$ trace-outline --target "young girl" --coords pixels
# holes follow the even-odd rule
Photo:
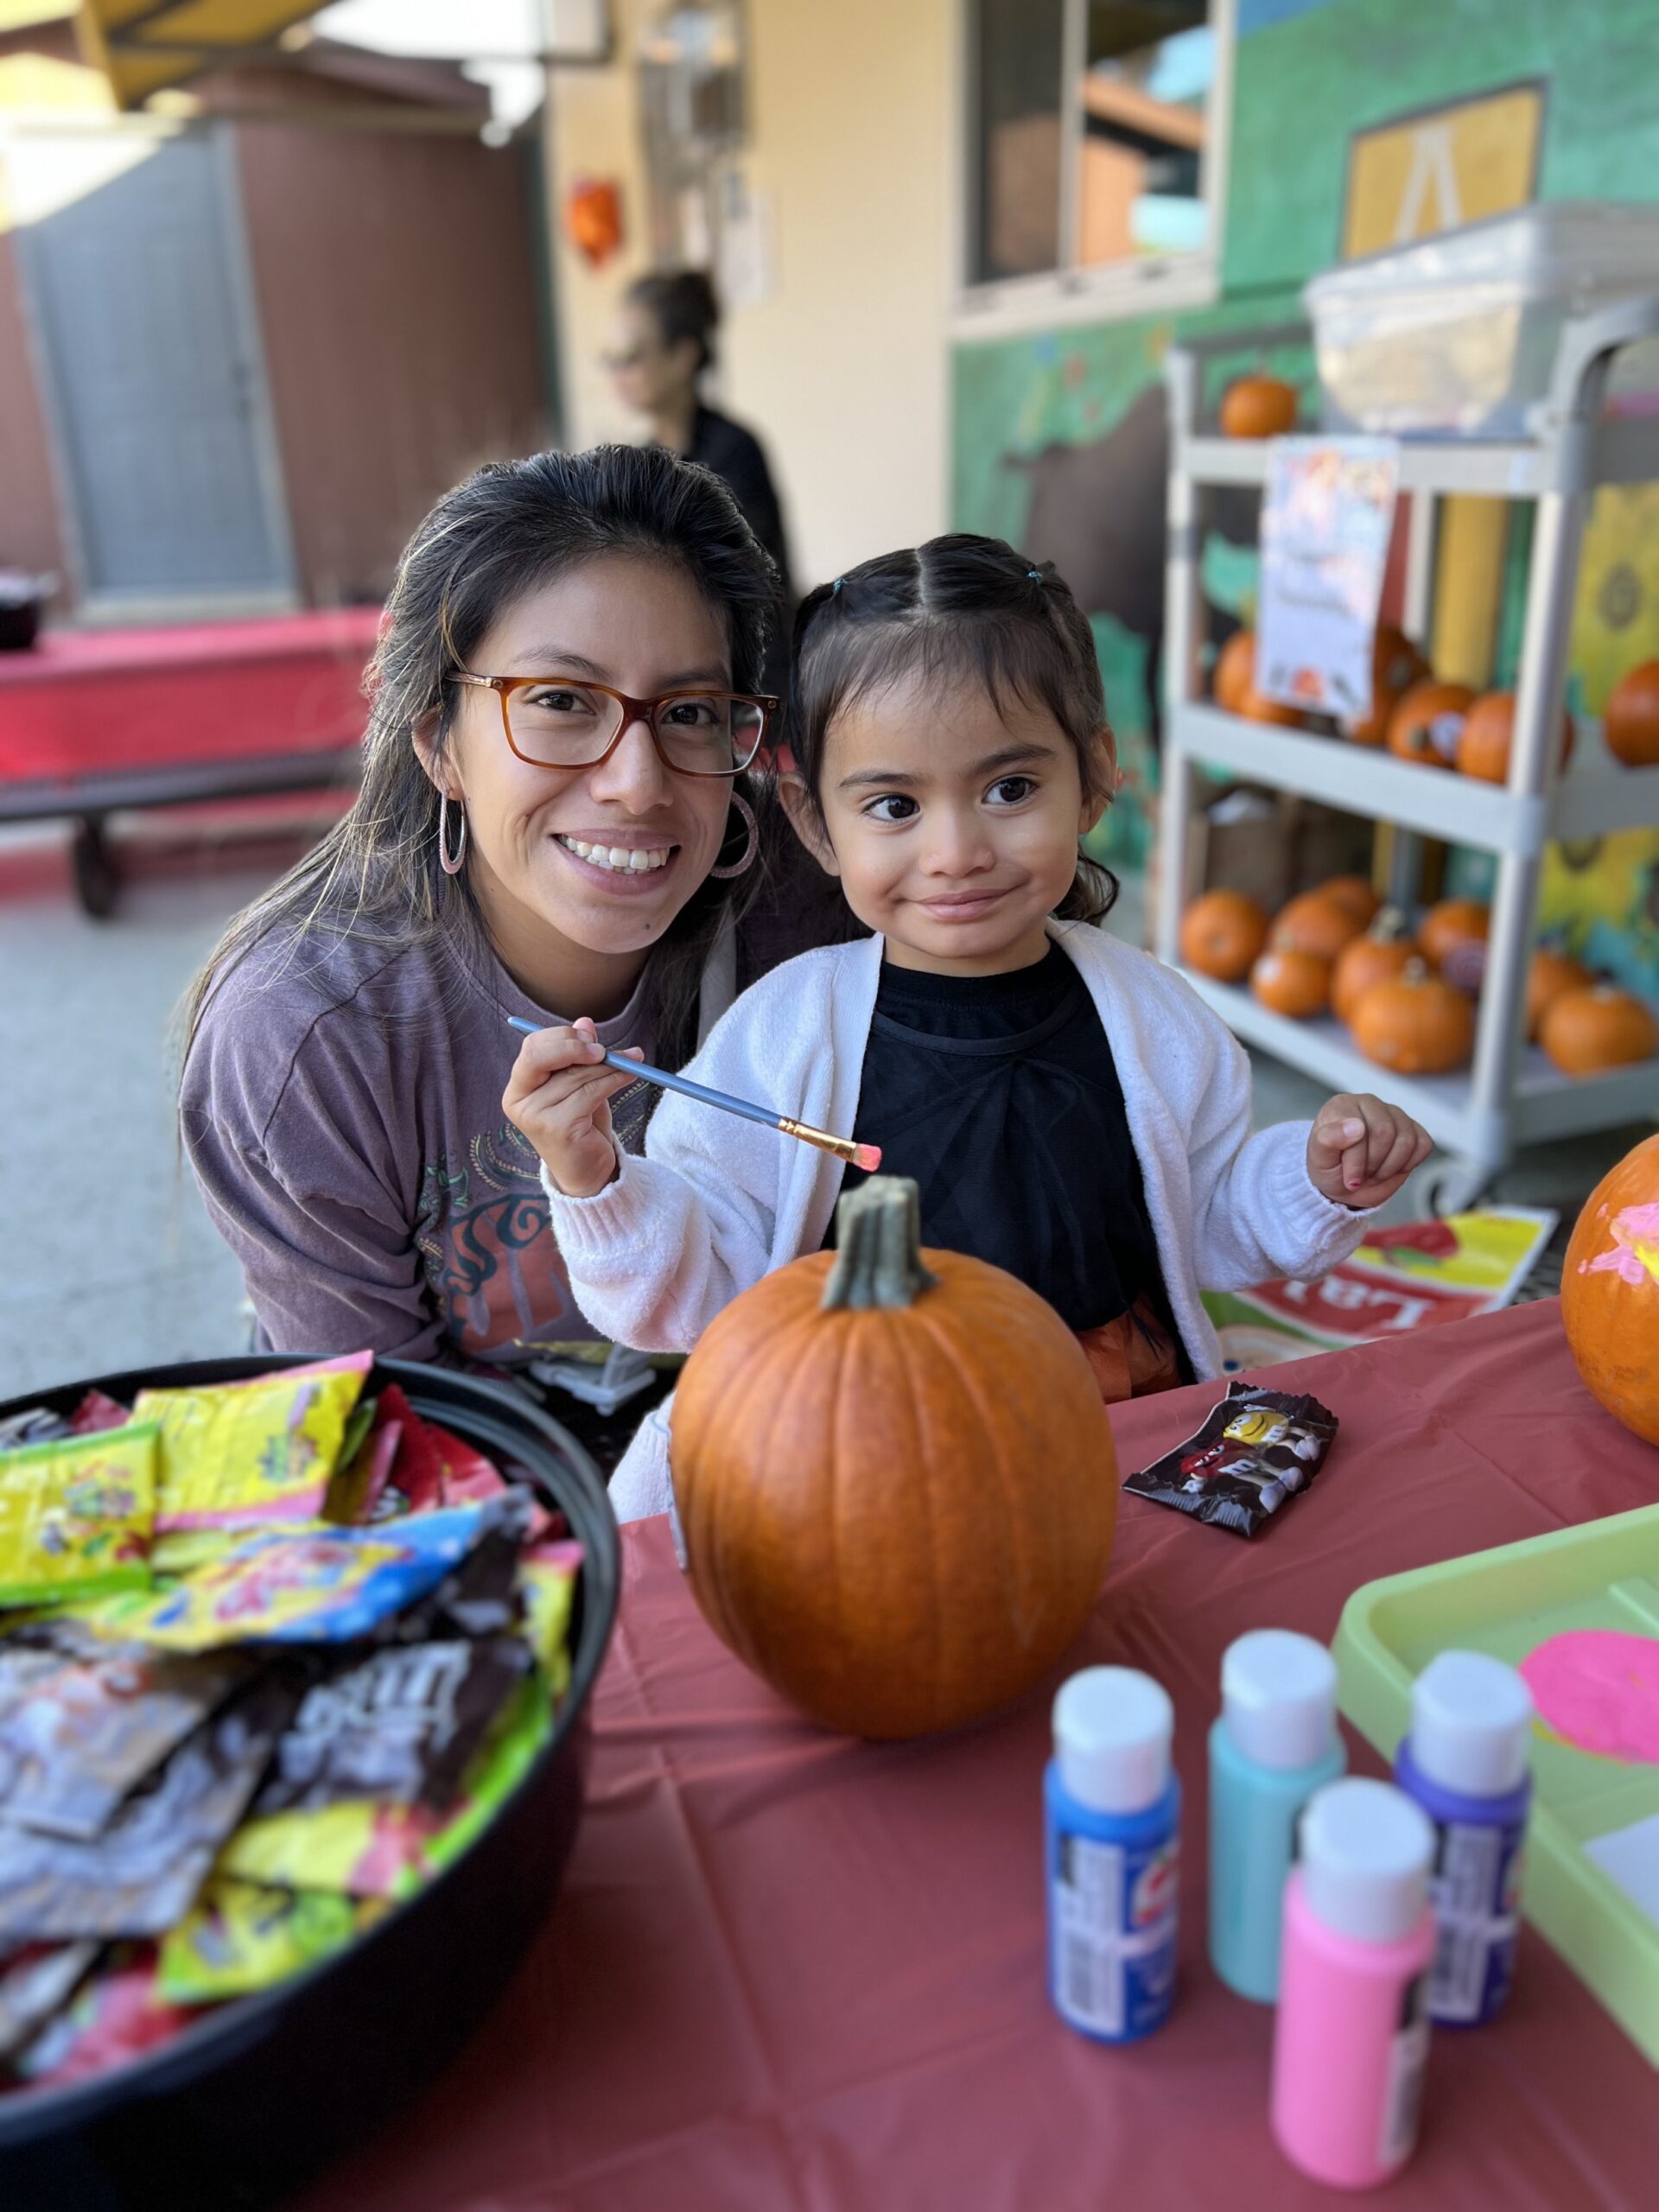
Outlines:
[[[1313,1123],[1281,1124],[1251,1136],[1249,1063],[1226,1028],[1177,975],[1096,927],[1111,893],[1077,852],[1116,786],[1115,754],[1090,629],[1063,581],[995,540],[958,534],[868,562],[807,598],[796,625],[791,817],[874,937],[791,960],[745,994],[719,1023],[690,1071],[702,1082],[883,1148],[883,1169],[918,1182],[924,1241],[1001,1264],[1045,1295],[1080,1337],[1109,1400],[1218,1372],[1219,1350],[1198,1290],[1321,1274],[1358,1243],[1361,1212],[1386,1200],[1431,1148],[1415,1122],[1372,1096],[1332,1098]],[[503,1103],[540,1154],[556,1235],[582,1309],[605,1332],[644,1349],[688,1349],[721,1307],[763,1274],[825,1243],[846,1171],[836,1159],[785,1136],[670,1095],[657,1111],[641,1160],[614,1146],[606,1101],[626,1080],[603,1068],[589,1021],[527,1039]],[[617,1473],[611,1494],[624,1517],[667,1508],[666,1418],[649,1420]]]

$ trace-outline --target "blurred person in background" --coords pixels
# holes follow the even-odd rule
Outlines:
[[[707,405],[700,395],[701,378],[713,365],[720,310],[710,281],[699,270],[681,270],[645,276],[632,284],[624,297],[607,361],[619,397],[628,408],[645,416],[652,442],[711,470],[727,484],[753,533],[777,566],[788,613],[794,608],[791,573],[779,502],[762,446],[750,430]]]

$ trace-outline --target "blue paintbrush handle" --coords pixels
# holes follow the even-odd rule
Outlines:
[[[620,1072],[747,1119],[760,1125],[778,1128],[786,1118],[767,1109],[736,1098],[649,1064],[632,1060],[622,1053],[607,1051],[604,1064]],[[539,1033],[538,1026],[517,1016],[506,1016],[509,1025],[527,1036]]]

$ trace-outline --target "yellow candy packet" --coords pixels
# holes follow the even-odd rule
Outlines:
[[[134,1407],[135,1419],[161,1424],[161,1457],[155,1522],[158,1535],[197,1530],[243,1530],[320,1517],[352,1414],[373,1359],[367,1351],[232,1384],[141,1391]]]
[[[0,1452],[0,1606],[33,1606],[151,1586],[149,1558],[157,1487],[159,1429],[151,1422]]]
[[[354,1897],[336,1892],[291,1892],[218,1876],[207,1884],[189,1915],[161,1941],[156,1989],[162,2002],[181,2005],[210,2002],[270,1987],[340,1950],[391,1908],[383,1899]]]
[[[520,1560],[519,1579],[524,1606],[523,1636],[535,1654],[555,1699],[562,1698],[569,1683],[570,1671],[568,1637],[576,1580],[582,1557],[581,1544],[569,1540],[540,1544],[524,1554]]]

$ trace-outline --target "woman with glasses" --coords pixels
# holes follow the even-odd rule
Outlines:
[[[760,680],[777,597],[774,572],[722,486],[660,449],[614,447],[488,466],[440,500],[404,551],[371,670],[361,793],[348,814],[299,865],[233,921],[183,1008],[182,1132],[211,1216],[242,1261],[264,1349],[329,1355],[364,1347],[417,1359],[531,1366],[555,1344],[592,1334],[574,1306],[540,1192],[536,1154],[500,1106],[517,1041],[506,1021],[594,1010],[606,1043],[674,1066],[760,969],[810,940],[773,929],[758,954],[741,919],[762,868],[759,772],[777,707]],[[614,1102],[619,1135],[637,1147],[655,1095],[638,1084]]]
[[[711,470],[726,483],[760,543],[776,565],[785,600],[792,608],[791,570],[780,505],[763,449],[753,432],[704,404],[700,391],[702,377],[713,364],[720,309],[709,278],[699,270],[682,270],[646,276],[632,284],[624,298],[607,364],[622,403],[645,418],[652,442]]]

